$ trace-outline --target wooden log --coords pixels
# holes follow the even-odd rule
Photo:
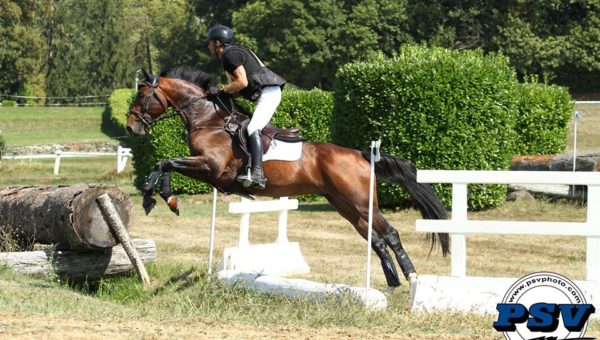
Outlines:
[[[103,194],[96,199],[97,202],[105,218],[117,237],[141,280],[145,284],[149,284],[150,280],[144,265],[125,228],[119,216],[109,195],[107,194]]]
[[[108,276],[134,273],[134,268],[121,244],[103,251],[91,252],[78,252],[71,250],[54,250],[23,252],[12,252],[0,253],[0,265],[5,265],[19,273],[41,275],[57,274],[62,279],[77,281],[82,280],[96,280]],[[143,263],[151,263],[156,262],[156,246],[154,241],[149,239],[133,239],[132,241]]]
[[[46,244],[59,244],[62,249],[85,250],[95,250],[109,248],[118,243],[102,214],[96,202],[96,198],[105,193],[110,196],[121,219],[127,229],[133,221],[133,207],[128,195],[117,187],[104,185],[77,184],[69,186],[28,186],[14,187],[0,190],[0,231],[11,236],[24,249],[29,249],[34,242]]]

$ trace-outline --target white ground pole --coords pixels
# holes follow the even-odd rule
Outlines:
[[[579,111],[575,111],[574,114],[574,133],[573,152],[573,171],[575,171],[576,167],[576,156],[577,138],[577,126],[578,122],[581,118],[580,112]]]
[[[213,201],[211,221],[210,234],[209,248],[208,267],[208,274],[212,273],[213,249],[214,251],[214,237],[216,218],[217,196],[217,189],[213,187]]]
[[[374,170],[375,166],[375,162],[380,161],[380,155],[379,151],[381,142],[382,141],[378,140],[376,141],[372,141],[371,146],[370,171],[369,198],[368,223],[367,253],[366,275],[365,292],[365,297],[367,297],[370,288],[371,276],[371,260],[372,252],[371,248],[372,238],[373,206],[374,195],[375,177]]]

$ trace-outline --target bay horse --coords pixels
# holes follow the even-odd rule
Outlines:
[[[207,98],[209,85],[213,77],[201,71],[183,67],[176,67],[157,76],[144,72],[146,79],[139,87],[137,95],[128,114],[126,128],[130,134],[136,136],[145,135],[147,129],[155,122],[168,116],[167,107],[175,109],[171,114],[180,116],[186,127],[190,157],[164,159],[157,163],[144,186],[144,206],[147,214],[157,202],[152,198],[154,186],[161,180],[160,195],[174,212],[178,212],[176,197],[172,195],[170,185],[170,173],[174,171],[209,184],[222,191],[243,196],[259,196],[274,197],[315,194],[324,196],[337,212],[352,224],[356,231],[367,240],[368,225],[370,170],[370,152],[364,152],[327,143],[303,142],[300,158],[296,161],[284,161],[270,160],[264,162],[264,172],[267,182],[265,189],[246,188],[235,179],[243,170],[248,157],[229,129],[232,122],[243,116],[227,108],[220,108]],[[377,179],[401,185],[410,195],[425,219],[447,219],[447,212],[430,185],[416,182],[416,169],[410,161],[383,153],[375,168]],[[406,279],[410,282],[416,275],[415,269],[402,245],[398,231],[387,222],[379,209],[376,192],[373,202],[373,219],[372,248],[380,259],[383,271],[390,291],[401,284],[388,247],[392,250]],[[449,239],[447,233],[436,233],[444,256],[449,253]],[[436,242],[435,234],[430,234],[431,252]]]

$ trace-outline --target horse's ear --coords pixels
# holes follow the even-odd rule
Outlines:
[[[143,68],[141,69],[143,73],[146,78],[146,80],[151,81],[153,80],[153,76],[146,71],[145,68]]]

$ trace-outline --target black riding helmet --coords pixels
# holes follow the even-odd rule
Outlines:
[[[208,35],[208,40],[218,40],[222,42],[223,44],[228,45],[226,44],[231,44],[233,40],[233,32],[230,27],[224,26],[214,26],[209,30]]]

